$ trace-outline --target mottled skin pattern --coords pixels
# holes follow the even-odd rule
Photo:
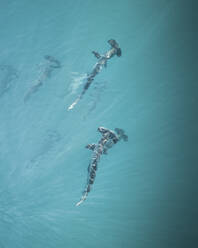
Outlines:
[[[114,55],[121,56],[121,50],[119,47],[118,43],[114,40],[113,41],[112,39],[107,42],[111,45],[112,48],[103,55],[101,55],[97,52],[94,51],[92,52],[98,60],[91,73],[88,75],[86,84],[85,85],[82,92],[81,93],[78,97],[68,108],[68,110],[73,109],[74,107],[79,101],[83,96],[90,86],[94,79],[97,74],[101,71],[103,67],[106,67],[107,63],[107,61],[113,57]]]
[[[91,186],[94,182],[96,176],[96,172],[98,165],[98,163],[102,154],[107,154],[107,150],[111,148],[115,144],[122,139],[125,141],[128,141],[128,137],[125,135],[123,130],[117,128],[115,129],[116,133],[115,132],[103,127],[99,127],[98,130],[102,135],[102,137],[97,144],[93,143],[94,144],[88,144],[85,148],[92,150],[93,154],[90,163],[88,167],[88,174],[87,183],[84,191],[80,201],[75,206],[79,206],[82,202],[86,200],[87,196],[91,189]]]

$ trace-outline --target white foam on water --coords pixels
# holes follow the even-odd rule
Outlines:
[[[72,77],[71,75],[72,81],[68,88],[69,94],[72,95],[76,94],[79,88],[84,82],[84,81],[87,77],[87,74],[83,73],[85,74],[81,74],[77,72],[72,72]]]

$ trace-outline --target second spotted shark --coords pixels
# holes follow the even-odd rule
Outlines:
[[[69,106],[67,110],[69,110],[73,109],[76,104],[78,103],[90,86],[93,81],[95,77],[102,69],[102,68],[107,66],[107,61],[113,57],[114,55],[118,55],[116,56],[120,57],[122,53],[118,43],[115,40],[111,39],[107,42],[111,45],[111,49],[104,54],[105,55],[100,55],[99,53],[94,51],[92,52],[98,60],[91,73],[88,75],[86,84],[85,84],[83,89],[81,93],[73,103]]]
[[[109,149],[115,144],[122,139],[125,141],[128,141],[128,136],[124,133],[123,129],[115,128],[115,132],[106,128],[102,127],[99,127],[98,130],[102,135],[102,137],[97,144],[88,144],[85,148],[92,150],[93,154],[90,163],[88,167],[88,174],[86,187],[80,200],[76,205],[77,206],[78,206],[83,202],[85,201],[89,193],[94,182],[96,176],[96,172],[98,164],[99,161],[102,154],[107,154],[107,150]]]

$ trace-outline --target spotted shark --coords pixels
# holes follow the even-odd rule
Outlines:
[[[128,136],[124,133],[123,129],[115,128],[115,132],[106,128],[102,127],[99,127],[98,130],[102,135],[102,137],[97,144],[93,143],[94,144],[89,144],[85,147],[93,151],[93,152],[91,160],[88,167],[88,172],[87,183],[84,191],[80,200],[76,205],[77,206],[78,206],[83,202],[85,201],[89,193],[94,182],[96,176],[96,172],[98,165],[98,163],[102,154],[107,154],[108,149],[112,148],[112,146],[122,139],[125,141],[128,141]]]
[[[94,55],[98,60],[98,61],[93,68],[92,72],[87,76],[87,80],[81,93],[76,99],[67,109],[68,111],[74,108],[75,105],[81,100],[85,93],[88,89],[93,81],[95,77],[102,69],[102,68],[107,66],[107,61],[113,57],[114,55],[118,55],[116,56],[120,57],[122,53],[118,43],[115,40],[111,39],[107,41],[110,45],[111,47],[112,48],[103,55],[101,55],[97,52],[93,51],[92,52]]]

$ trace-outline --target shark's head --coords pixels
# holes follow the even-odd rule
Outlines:
[[[109,39],[111,40],[108,40],[108,42],[112,47],[116,49],[116,54],[119,58],[120,57],[122,53],[118,43],[113,39]]]

